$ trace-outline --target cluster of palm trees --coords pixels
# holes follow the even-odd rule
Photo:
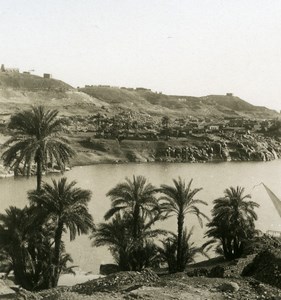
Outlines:
[[[212,238],[204,245],[205,247],[215,245],[217,253],[222,253],[226,259],[230,260],[238,258],[242,256],[248,242],[259,232],[255,230],[255,222],[258,218],[254,209],[260,206],[255,201],[245,201],[251,198],[250,194],[244,195],[244,188],[238,187],[230,187],[224,191],[224,196],[213,201],[214,205],[212,211],[212,220],[207,225],[208,229],[205,236]]]
[[[16,283],[29,290],[38,290],[57,286],[60,273],[67,267],[67,263],[72,261],[70,255],[66,253],[62,237],[63,233],[68,229],[70,236],[70,240],[73,240],[77,234],[88,234],[94,227],[93,219],[88,210],[87,205],[91,197],[91,192],[75,187],[75,182],[67,183],[66,178],[62,178],[57,182],[53,180],[53,185],[44,183],[40,191],[35,190],[28,192],[29,205],[22,209],[12,206],[5,210],[5,214],[0,214],[0,250],[7,273],[13,269]]]
[[[0,253],[2,260],[2,267],[6,267],[6,271],[14,270],[15,282],[30,290],[49,288],[57,286],[60,274],[71,259],[70,255],[66,253],[62,237],[64,232],[68,230],[70,234],[70,240],[74,239],[77,234],[86,234],[94,229],[93,219],[88,210],[88,203],[91,198],[91,192],[77,187],[75,181],[68,183],[66,178],[62,178],[58,181],[52,180],[52,184],[42,183],[42,173],[55,163],[63,171],[69,160],[75,153],[64,136],[66,120],[58,118],[58,110],[47,110],[43,107],[39,106],[26,111],[20,112],[12,116],[8,127],[12,130],[12,136],[4,145],[5,150],[1,156],[5,165],[13,169],[16,175],[30,176],[34,164],[36,165],[37,187],[28,193],[29,205],[22,209],[11,206],[7,209],[4,214],[0,214]]]
[[[12,116],[9,127],[13,132],[13,137],[9,139],[5,145],[6,149],[2,156],[5,165],[14,168],[15,174],[30,175],[34,163],[36,165],[37,185],[36,189],[28,193],[29,205],[21,209],[11,206],[0,216],[0,258],[7,271],[13,270],[17,283],[30,290],[56,287],[61,272],[66,268],[71,258],[65,251],[62,235],[68,230],[71,241],[79,234],[90,234],[94,246],[108,246],[120,270],[140,270],[146,267],[155,267],[164,262],[168,265],[169,272],[183,271],[188,263],[192,261],[198,252],[204,253],[204,249],[214,244],[218,251],[222,252],[227,260],[242,256],[245,243],[255,235],[255,222],[257,216],[254,210],[258,205],[252,201],[247,201],[249,195],[243,196],[244,189],[239,187],[226,189],[224,197],[214,200],[214,206],[212,210],[212,219],[208,222],[206,236],[212,239],[201,247],[196,247],[190,240],[194,229],[186,230],[185,219],[187,214],[195,214],[201,226],[208,218],[198,207],[208,205],[205,201],[195,198],[202,188],[191,188],[192,180],[187,183],[182,179],[173,180],[173,185],[162,185],[158,188],[149,183],[144,176],[136,176],[116,185],[107,194],[111,201],[111,207],[106,213],[104,222],[95,227],[92,216],[88,213],[88,204],[91,198],[91,192],[76,187],[76,182],[68,183],[66,177],[57,181],[53,180],[51,184],[42,183],[42,172],[55,163],[63,171],[70,158],[75,154],[67,139],[62,135],[65,131],[65,120],[58,118],[58,112],[40,106],[28,111],[18,113]],[[177,223],[177,234],[156,228],[155,223],[176,215]]]
[[[245,245],[256,235],[255,223],[257,216],[254,210],[259,205],[252,201],[246,201],[251,195],[244,195],[244,189],[240,187],[226,189],[224,197],[214,200],[211,220],[199,209],[200,205],[208,205],[205,201],[195,198],[202,188],[191,188],[192,180],[186,184],[183,179],[173,180],[173,185],[162,185],[158,188],[154,187],[141,176],[133,176],[133,180],[126,178],[125,182],[119,184],[106,194],[111,200],[111,207],[104,217],[106,222],[99,224],[96,231],[91,236],[94,246],[108,246],[118,265],[120,270],[140,270],[145,267],[154,267],[164,263],[168,266],[169,272],[183,272],[188,263],[192,262],[198,253],[205,255],[212,246],[215,250],[229,260],[243,256]],[[195,214],[202,228],[204,219],[209,221],[207,225],[208,229],[205,236],[211,238],[200,247],[196,246],[190,241],[194,227],[187,231],[184,223],[187,214]],[[171,216],[176,216],[177,222],[177,234],[166,230],[155,229],[156,222],[164,220]]]
[[[163,261],[167,262],[170,271],[183,271],[187,263],[195,257],[194,247],[190,247],[189,240],[192,233],[187,233],[184,229],[184,225],[185,215],[189,213],[195,214],[202,226],[202,218],[207,218],[205,214],[200,211],[198,204],[208,205],[207,203],[194,197],[202,189],[191,189],[192,180],[186,185],[184,180],[180,178],[177,180],[173,180],[174,186],[162,185],[159,189],[147,182],[146,178],[142,176],[133,176],[133,179],[126,178],[125,182],[119,184],[108,192],[107,195],[111,200],[111,207],[104,216],[105,220],[110,220],[110,222],[99,224],[92,236],[94,246],[108,245],[121,270],[140,270],[144,267],[159,265],[159,262]],[[176,214],[177,220],[177,234],[165,230],[155,229],[154,225],[157,221],[161,221],[171,216]],[[158,236],[164,236],[165,240],[162,240],[163,248],[156,245],[153,240]],[[160,193],[160,198],[155,196]]]

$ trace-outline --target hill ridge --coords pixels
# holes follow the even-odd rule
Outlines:
[[[225,95],[209,95],[200,97],[183,95],[166,95],[162,93],[154,92],[149,89],[143,88],[137,88],[113,87],[105,85],[86,85],[85,87],[76,89],[61,80],[49,78],[44,78],[36,75],[20,73],[10,73],[0,72],[0,99],[1,105],[0,114],[4,112],[12,112],[28,105],[44,104],[60,108],[64,113],[73,114],[88,114],[106,107],[107,111],[113,114],[118,110],[131,110],[137,113],[145,113],[158,116],[165,115],[171,116],[172,118],[189,116],[208,117],[216,117],[235,116],[253,118],[274,118],[280,115],[276,111],[260,106],[255,106],[240,98],[229,93]]]

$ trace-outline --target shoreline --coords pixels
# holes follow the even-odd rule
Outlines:
[[[229,160],[217,159],[205,161],[193,161],[195,162],[187,161],[146,161],[148,162],[140,161],[105,161],[95,161],[82,163],[70,163],[70,165],[69,169],[64,171],[65,172],[56,171],[58,172],[48,172],[43,176],[47,175],[49,176],[53,174],[63,174],[66,172],[71,171],[72,168],[89,166],[100,165],[119,165],[148,164],[201,164],[209,164],[234,163],[269,163],[276,160],[280,160],[281,158],[271,160],[267,161],[255,160]],[[3,179],[14,177],[24,177],[20,175],[16,176],[15,176],[7,171],[7,173],[0,173],[0,180]],[[0,164],[0,168],[4,166]],[[29,175],[32,176],[36,176],[34,175]]]
[[[173,160],[175,161],[167,160],[160,160],[138,161],[125,161],[121,160],[111,161],[106,160],[102,161],[96,161],[81,163],[75,163],[75,162],[70,164],[70,168],[97,165],[123,165],[128,164],[126,165],[137,164],[144,164],[142,165],[149,164],[210,164],[231,163],[268,163],[276,160],[280,160],[281,158],[281,157],[274,159],[265,161],[263,160],[231,160],[217,159],[202,161],[187,161]]]

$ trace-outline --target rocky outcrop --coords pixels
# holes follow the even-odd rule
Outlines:
[[[175,147],[171,145],[163,149],[158,149],[155,156],[157,161],[174,162],[200,162],[223,161],[269,161],[277,159],[281,157],[281,143],[272,139],[264,139],[256,137],[256,139],[252,138],[251,140],[237,141],[239,140],[230,141],[206,142],[202,145],[194,145],[187,147]]]
[[[255,258],[252,263],[251,263],[245,267],[242,273],[243,276],[251,276],[260,281],[266,283],[270,284],[279,288],[281,288],[281,249],[271,250],[271,251],[267,250],[260,252]]]

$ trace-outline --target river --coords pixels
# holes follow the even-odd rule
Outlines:
[[[172,178],[182,177],[187,181],[193,178],[193,188],[203,187],[203,190],[198,193],[198,197],[208,203],[208,207],[201,208],[209,217],[212,206],[212,201],[217,198],[223,196],[223,192],[227,187],[239,185],[245,187],[247,193],[252,194],[252,199],[261,205],[257,211],[258,215],[257,228],[265,231],[269,229],[274,230],[281,230],[280,218],[275,209],[263,186],[259,184],[263,181],[277,196],[281,197],[281,159],[269,162],[237,162],[194,164],[179,163],[175,164],[167,163],[135,164],[105,164],[77,167],[64,174],[70,180],[76,180],[79,187],[91,190],[93,194],[89,207],[90,212],[93,216],[96,224],[103,221],[103,215],[110,206],[110,200],[105,196],[108,191],[118,183],[123,181],[125,177],[132,178],[133,175],[143,175],[155,186],[162,184],[172,184]],[[93,248],[91,242],[87,236],[81,236],[70,242],[65,235],[66,245],[66,250],[72,255],[75,265],[79,265],[82,270],[98,273],[100,263],[112,262],[112,257],[105,247]],[[22,207],[28,203],[26,192],[35,188],[36,182],[35,177],[30,178],[8,178],[0,180],[1,201],[0,212],[4,211],[10,205]],[[204,242],[203,236],[206,228],[201,229],[197,221],[193,216],[187,215],[186,220],[186,225],[189,229],[195,224],[195,228],[192,240],[199,246]],[[163,223],[159,223],[157,226],[171,230],[176,230],[176,219],[172,217]],[[43,179],[48,183],[52,178],[48,176]],[[58,178],[61,175],[54,175]]]

